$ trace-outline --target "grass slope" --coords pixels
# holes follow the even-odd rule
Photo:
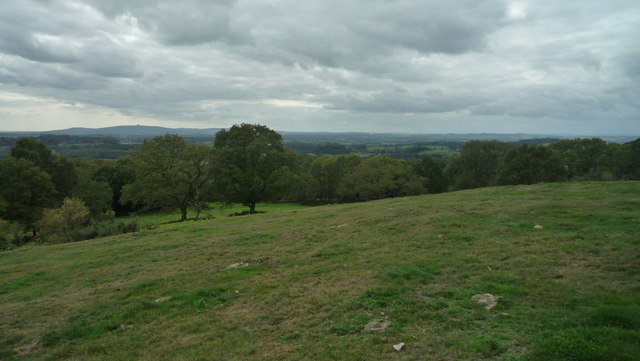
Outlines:
[[[166,225],[138,233],[71,244],[29,247],[0,254],[0,360],[534,360],[640,360],[640,182],[603,182],[501,187],[362,203],[277,211],[259,215]],[[487,292],[499,296],[499,304],[489,311],[471,299],[474,294]],[[365,331],[362,325],[385,317],[391,326],[381,333]],[[230,264],[242,261],[250,265],[228,270]],[[392,344],[405,342],[405,350],[393,351]]]

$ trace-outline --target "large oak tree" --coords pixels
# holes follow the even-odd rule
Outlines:
[[[225,201],[242,204],[249,207],[249,213],[256,213],[256,203],[277,199],[282,188],[282,178],[286,171],[286,165],[293,157],[285,150],[281,135],[265,126],[254,124],[241,124],[232,126],[229,130],[222,130],[215,135],[214,146],[216,153],[216,173],[219,178],[221,194]]]

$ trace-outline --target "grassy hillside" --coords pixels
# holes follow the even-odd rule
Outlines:
[[[138,233],[71,244],[28,247],[0,254],[0,360],[529,360],[640,360],[640,182],[603,182],[504,187],[294,210],[290,208],[258,215],[169,224]],[[472,300],[473,294],[490,293],[499,297],[497,306],[489,310]],[[384,332],[366,331],[363,326],[378,319],[390,325]],[[394,351],[393,344],[406,343],[403,351]]]

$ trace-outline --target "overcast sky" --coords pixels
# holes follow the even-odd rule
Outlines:
[[[0,130],[39,130],[133,124],[199,128],[226,127],[239,122],[261,123],[278,130],[303,131],[343,131],[431,133],[477,133],[482,132],[593,135],[640,135],[640,2],[636,0],[303,0],[115,0],[0,0]]]

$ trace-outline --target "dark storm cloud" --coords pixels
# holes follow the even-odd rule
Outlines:
[[[619,132],[639,117],[640,35],[637,26],[640,10],[636,1],[625,0],[568,2],[516,0],[455,0],[446,2],[433,0],[327,0],[319,1],[269,0],[186,0],[2,0],[0,6],[0,82],[5,92],[43,99],[64,104],[75,103],[113,110],[129,116],[190,121],[213,119],[225,124],[240,119],[283,125],[283,121],[340,129],[353,120],[353,129],[363,130],[358,124],[404,131],[453,120],[466,126],[499,118],[501,129],[510,124],[534,129],[536,124],[589,121],[595,130],[598,120],[625,119],[624,126],[601,126]],[[394,122],[385,122],[386,117],[394,117]]]

